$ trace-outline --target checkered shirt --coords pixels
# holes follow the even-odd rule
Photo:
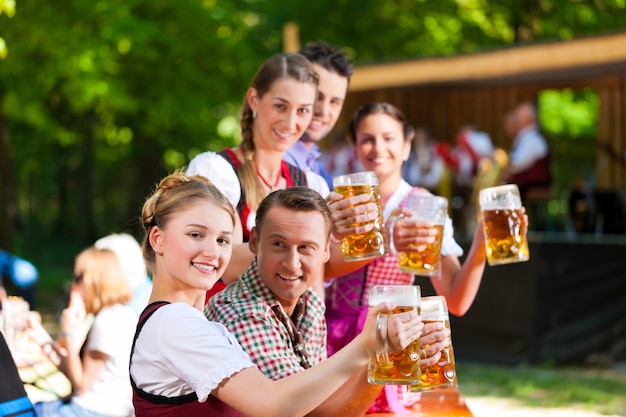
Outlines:
[[[289,317],[275,297],[262,281],[259,274],[256,256],[248,269],[239,279],[211,298],[205,307],[205,314],[208,319],[222,323],[232,333],[260,370],[271,379],[276,380],[301,372],[305,369],[300,362],[300,358],[296,355],[289,329],[276,316],[273,310],[274,305],[288,320]],[[298,329],[305,343],[305,348],[310,364],[314,365],[327,358],[326,341],[326,323],[324,315],[325,308],[322,299],[310,288],[301,296],[305,298],[306,308]]]

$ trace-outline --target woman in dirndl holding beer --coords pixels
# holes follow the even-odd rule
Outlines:
[[[410,186],[402,177],[402,168],[410,153],[414,130],[400,110],[388,103],[373,102],[360,107],[353,117],[350,126],[350,139],[355,148],[356,158],[366,171],[374,171],[378,178],[383,219],[388,224],[393,217],[398,215],[392,236],[388,236],[398,250],[413,245],[425,245],[435,240],[436,230],[429,224],[425,224],[412,217],[405,207],[410,194],[431,194],[427,189]],[[390,253],[375,259],[365,266],[353,272],[334,279],[327,289],[327,299],[328,351],[331,356],[352,339],[361,329],[367,314],[369,289],[372,285],[397,284],[407,285],[416,283],[414,274],[399,269],[397,256]],[[441,248],[441,262],[438,273],[429,277],[438,295],[445,296],[451,313],[461,316],[469,309],[478,291],[484,270],[486,256],[482,226],[477,226],[469,252],[463,264],[458,259],[464,252],[454,239],[452,220],[446,215]],[[419,394],[409,393],[405,386],[387,385],[370,409],[376,411],[404,412],[419,399]],[[335,225],[341,225],[343,219],[334,216]],[[335,194],[331,194],[334,204],[341,202]],[[341,211],[333,210],[333,216],[341,215]]]

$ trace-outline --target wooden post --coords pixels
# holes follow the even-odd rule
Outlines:
[[[293,22],[287,22],[283,27],[283,48],[284,52],[296,52],[300,50],[299,28],[297,23]]]

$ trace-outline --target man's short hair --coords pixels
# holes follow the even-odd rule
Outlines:
[[[292,211],[301,212],[317,212],[323,215],[326,226],[327,238],[329,237],[332,225],[330,210],[326,201],[318,192],[310,188],[298,186],[289,188],[277,190],[271,193],[263,199],[258,208],[256,214],[256,225],[257,233],[261,231],[267,214],[272,207],[282,207]]]
[[[353,67],[347,56],[343,51],[324,42],[313,42],[308,44],[299,51],[299,53],[305,56],[311,63],[317,64],[329,71],[334,72],[348,79],[349,80],[353,72]]]

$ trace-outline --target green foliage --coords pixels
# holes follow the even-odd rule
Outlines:
[[[597,131],[597,126],[599,111],[599,98],[596,92],[592,90],[588,90],[574,91],[570,89],[560,90],[561,91],[551,90],[543,91],[539,96],[539,107],[541,110],[540,119],[542,127],[549,135],[567,137],[575,140],[576,138],[587,137],[595,138]]]

